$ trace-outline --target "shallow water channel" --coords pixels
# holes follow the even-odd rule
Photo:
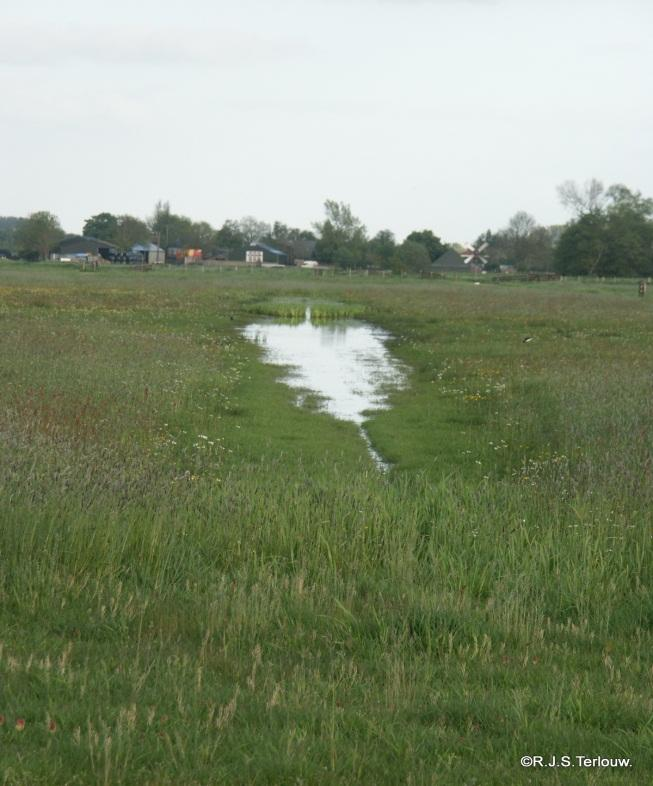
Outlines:
[[[308,394],[317,394],[320,410],[336,418],[356,423],[372,457],[379,468],[385,470],[388,466],[372,445],[363,424],[371,416],[371,411],[387,408],[387,397],[390,391],[403,385],[406,376],[399,362],[392,358],[386,346],[389,335],[381,329],[360,321],[348,320],[312,323],[309,307],[302,323],[264,321],[251,324],[243,330],[245,337],[261,346],[267,363],[287,367],[287,373],[281,380],[290,387],[298,390],[297,405],[302,406]]]

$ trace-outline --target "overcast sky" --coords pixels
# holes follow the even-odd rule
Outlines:
[[[518,209],[530,211],[542,225],[566,220],[554,189],[565,179],[622,182],[653,197],[652,1],[644,0],[243,0],[110,0],[30,0],[3,5],[0,32],[0,215],[24,215],[43,208],[58,214],[66,230],[79,232],[85,218],[102,211],[149,216],[157,199],[169,200],[174,211],[220,226],[225,219],[249,215],[304,227],[321,218],[325,198],[348,202],[372,233],[387,226],[401,238],[413,229],[430,228],[448,241],[471,241],[485,228],[500,229]]]

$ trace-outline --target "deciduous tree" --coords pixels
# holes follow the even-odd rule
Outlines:
[[[407,236],[406,240],[420,244],[427,249],[431,262],[436,261],[447,250],[447,246],[430,230],[426,229],[419,231],[413,231]]]
[[[297,240],[315,240],[315,235],[310,231],[288,226],[284,223],[279,221],[275,221],[272,227],[269,237],[270,241],[278,243],[291,243]]]
[[[206,221],[192,223],[192,229],[193,239],[192,246],[203,250],[209,252],[212,250],[215,244],[216,230]]]
[[[360,220],[353,215],[351,208],[347,203],[327,200],[324,206],[326,215],[325,220],[314,225],[319,237],[316,248],[316,256],[319,261],[330,263],[335,263],[345,267],[354,267],[363,266],[366,261],[366,247],[367,241],[366,228]]]
[[[369,241],[368,248],[368,253],[371,263],[380,267],[386,268],[391,266],[396,249],[397,248],[394,234],[389,230],[381,230]]]
[[[216,232],[215,239],[216,248],[225,252],[228,256],[233,257],[244,249],[247,244],[247,242],[240,229],[239,222],[234,220],[226,220],[221,228]]]
[[[476,245],[488,244],[482,255],[489,260],[488,270],[497,268],[502,264],[509,264],[520,270],[549,270],[552,265],[553,241],[553,232],[548,228],[539,226],[534,217],[525,211],[519,211],[510,218],[507,227],[495,233],[488,231],[477,239]]]
[[[136,244],[143,244],[151,241],[151,232],[146,223],[140,219],[127,214],[124,214],[117,217],[117,226],[113,242],[123,250],[127,249]]]
[[[238,221],[238,228],[245,241],[245,245],[261,241],[264,237],[269,236],[271,232],[271,228],[269,224],[263,221],[257,219],[253,216],[249,215],[242,218]]]
[[[58,218],[53,214],[47,211],[40,211],[31,214],[16,230],[16,242],[19,252],[26,257],[35,257],[39,259],[46,259],[50,251],[65,235]]]
[[[605,189],[602,182],[593,178],[580,185],[574,181],[568,180],[561,184],[557,189],[560,201],[566,207],[572,211],[578,216],[588,213],[597,213],[601,211],[605,203]]]
[[[16,253],[16,233],[19,226],[26,219],[12,216],[0,216],[0,248],[8,251],[12,253]]]
[[[403,272],[420,272],[428,269],[431,264],[431,260],[429,252],[425,245],[410,239],[406,239],[396,250],[393,257],[393,269]]]
[[[114,243],[118,228],[118,218],[114,215],[108,212],[104,212],[93,216],[85,221],[83,228],[83,236],[92,237]]]
[[[601,202],[578,204],[575,217],[564,230],[556,249],[555,260],[556,269],[563,274],[582,275],[639,276],[653,276],[653,200],[643,197],[640,192],[632,191],[622,184],[615,184],[605,191],[601,189]]]
[[[586,213],[570,224],[564,230],[556,247],[554,261],[556,270],[563,275],[582,275],[596,273],[599,268],[606,249],[606,227],[605,216],[601,213]]]

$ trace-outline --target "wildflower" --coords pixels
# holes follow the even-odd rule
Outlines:
[[[48,723],[48,731],[51,733],[55,733],[57,729],[57,725],[55,720],[51,719],[50,719]]]
[[[4,715],[0,715],[0,726],[4,725],[6,720]]]
[[[15,727],[17,731],[21,731],[24,730],[25,726],[25,720],[22,718],[18,718],[16,721]]]

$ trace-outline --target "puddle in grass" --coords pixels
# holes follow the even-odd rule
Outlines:
[[[318,408],[336,418],[353,422],[357,425],[371,455],[379,469],[387,471],[388,465],[374,448],[363,426],[371,411],[387,408],[388,393],[405,383],[405,375],[399,362],[392,358],[386,346],[389,335],[382,330],[366,323],[354,320],[312,323],[309,307],[303,322],[293,324],[268,321],[251,324],[243,330],[245,337],[261,346],[267,363],[288,367],[288,373],[281,379],[286,385],[299,390],[297,404],[301,406],[315,393],[317,397]]]

